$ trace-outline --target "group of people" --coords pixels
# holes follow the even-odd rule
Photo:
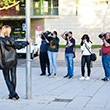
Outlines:
[[[46,75],[46,64],[48,68],[48,76],[51,77],[56,77],[57,75],[57,65],[56,63],[58,54],[59,44],[59,38],[57,37],[57,33],[56,31],[52,32],[46,31],[41,33],[40,36],[42,40],[42,42],[40,48],[40,56],[39,54],[40,60],[40,64],[42,73],[40,74],[41,76]],[[81,72],[82,74],[79,80],[90,80],[91,70],[91,52],[92,42],[88,34],[84,34],[81,38],[81,42],[80,44],[82,53],[81,64]],[[70,79],[74,76],[73,72],[74,70],[74,66],[73,59],[75,54],[74,53],[75,40],[72,36],[72,32],[70,31],[66,31],[60,36],[65,40],[66,40],[65,57],[65,59],[67,67],[67,74],[63,77],[66,78]],[[101,80],[105,81],[109,81],[110,79],[110,57],[110,33],[108,32],[104,33],[102,33],[98,36],[103,40],[103,45],[101,49],[102,57],[102,62],[105,73],[105,77]],[[87,77],[85,77],[85,65],[87,62]],[[53,70],[52,66],[54,66],[54,68]],[[54,72],[53,71],[54,69]]]
[[[51,77],[56,77],[57,75],[57,60],[59,45],[59,38],[57,36],[57,32],[55,31],[51,32],[47,31],[46,32],[42,32],[40,35],[40,36],[42,40],[42,42],[40,48],[40,54],[39,56],[40,60],[40,64],[42,73],[40,74],[41,76],[46,75],[46,64],[48,68],[48,76]],[[60,36],[65,40],[66,40],[65,57],[65,59],[67,67],[67,74],[63,77],[66,78],[71,79],[73,77],[74,65],[73,59],[75,55],[73,50],[74,50],[75,43],[75,39],[73,38],[72,33],[71,31],[66,31]],[[85,73],[85,63],[87,63],[88,75],[86,78],[86,81],[87,80],[91,79],[90,78],[90,74],[91,70],[90,65],[91,61],[90,60],[90,52],[88,50],[89,48],[91,52],[92,41],[91,43],[89,36],[86,34],[84,34],[81,41],[82,58],[81,63],[82,77],[78,79],[83,80],[85,79],[84,75]],[[51,67],[55,66],[54,67],[54,68]],[[54,73],[53,71],[54,69]]]
[[[0,39],[0,69],[2,69],[5,81],[9,91],[9,99],[19,99],[19,95],[16,92],[16,72],[17,58],[16,49],[20,49],[23,48],[31,43],[31,39],[29,37],[28,41],[22,43],[18,43],[16,42],[10,37],[11,27],[7,25],[4,25],[1,30]],[[44,31],[46,32],[42,32],[39,36],[41,37],[42,41],[40,48],[40,54],[39,56],[41,69],[42,73],[40,74],[41,76],[46,75],[46,66],[48,69],[48,76],[51,77],[56,77],[57,75],[57,61],[59,46],[59,41],[60,41],[57,35],[57,31],[49,32],[51,31]],[[91,58],[90,60],[92,42],[87,34],[84,34],[81,39],[81,44],[80,42],[82,54],[81,63],[81,70],[82,76],[78,79],[81,80],[90,80],[91,68]],[[63,77],[69,79],[73,78],[74,74],[73,72],[74,70],[74,64],[73,59],[75,56],[74,52],[75,40],[72,35],[72,32],[70,31],[65,31],[61,36],[65,41],[66,39],[65,55],[65,59],[67,67],[67,74]],[[98,36],[102,39],[103,43],[103,45],[101,50],[102,54],[102,62],[105,72],[105,78],[101,79],[104,81],[109,81],[110,79],[110,33],[108,32],[106,33],[102,33]],[[87,63],[87,76],[85,79],[85,65]]]

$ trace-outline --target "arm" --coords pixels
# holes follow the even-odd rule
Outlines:
[[[28,41],[22,43],[18,43],[16,42],[11,38],[7,38],[5,39],[4,39],[3,43],[4,41],[5,45],[13,47],[15,49],[19,49],[23,48],[28,45],[30,45],[28,44],[32,41],[31,40],[29,37]]]
[[[45,38],[50,42],[52,38],[53,37],[48,37],[48,35],[52,32],[49,32],[45,34]]]
[[[81,49],[83,52],[85,48],[85,44],[81,45]]]
[[[103,42],[104,42],[106,47],[109,47],[110,45],[104,38]]]
[[[69,46],[72,46],[73,44],[70,40],[68,36],[67,38]]]
[[[66,30],[62,35],[61,33],[61,37],[64,39],[66,39],[65,34],[66,34]]]
[[[72,44],[74,47],[75,43],[75,40],[74,39],[70,40],[72,39],[69,39],[69,37],[67,37],[68,43],[71,48]]]

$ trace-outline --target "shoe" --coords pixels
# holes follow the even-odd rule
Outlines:
[[[8,99],[13,99],[12,95],[11,97],[10,95]]]
[[[41,76],[46,75],[43,73],[41,74],[39,75]]]
[[[72,77],[73,76],[69,76],[68,79],[71,79]]]
[[[69,77],[68,75],[65,75],[64,78]]]
[[[109,81],[110,79],[110,78],[106,78],[106,77],[101,80],[105,81]]]
[[[56,72],[53,76],[54,78],[58,76],[57,75]]]
[[[52,75],[50,72],[48,75],[51,79]]]
[[[18,100],[19,98],[18,94],[15,94],[13,97]]]
[[[85,79],[86,80],[90,80],[90,77],[87,76]]]
[[[80,80],[84,80],[86,78],[82,76],[82,77],[78,79]]]

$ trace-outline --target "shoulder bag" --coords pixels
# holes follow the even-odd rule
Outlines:
[[[91,52],[88,48],[86,43],[85,46],[91,55],[90,56],[90,60],[92,61],[96,61],[97,57],[95,53],[91,53]]]

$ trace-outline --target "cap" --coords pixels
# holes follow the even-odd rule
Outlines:
[[[82,40],[87,39],[86,36],[84,36],[81,38]]]

